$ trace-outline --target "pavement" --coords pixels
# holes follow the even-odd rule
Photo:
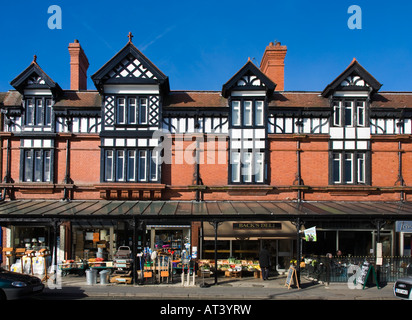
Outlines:
[[[393,295],[393,283],[380,284],[379,288],[375,285],[367,286],[363,289],[352,287],[346,283],[331,283],[327,286],[321,282],[317,282],[305,277],[301,277],[300,287],[285,285],[286,276],[271,277],[265,281],[251,277],[241,278],[232,278],[218,277],[218,285],[214,285],[214,278],[204,278],[196,277],[195,283],[182,285],[180,275],[175,276],[173,283],[162,283],[158,284],[146,283],[142,285],[134,284],[100,284],[98,275],[96,284],[92,285],[87,282],[86,276],[70,275],[62,277],[54,284],[49,280],[43,293],[38,299],[51,300],[72,300],[78,299],[101,300],[199,300],[205,301],[234,300],[253,300],[257,301],[276,300],[300,300],[323,301],[327,300],[344,301],[367,301],[400,300]]]

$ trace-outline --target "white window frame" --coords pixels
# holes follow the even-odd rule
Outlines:
[[[105,181],[114,181],[114,157],[115,151],[113,150],[105,150],[105,167],[104,165],[105,173],[104,171],[105,177]],[[108,167],[108,163],[110,162],[111,164],[111,169],[109,173]],[[109,175],[110,173],[110,177]]]
[[[135,98],[128,98],[128,107],[127,105],[128,111],[127,115],[128,119],[128,124],[136,124],[138,120],[138,114],[137,109],[138,111],[137,104],[137,99]],[[133,119],[132,117],[133,115]]]
[[[342,183],[342,153],[333,153],[332,158],[332,179],[334,184],[338,184]],[[335,180],[335,175],[334,177],[335,169],[335,165],[337,165],[338,172],[339,178],[338,180]],[[334,157],[337,156],[336,158]]]
[[[357,122],[357,126],[361,127],[365,127],[366,126],[365,105],[365,101],[357,100],[356,103],[356,112]],[[360,110],[362,110],[362,115],[359,114]],[[362,105],[357,105],[360,104]]]
[[[264,101],[260,100],[256,100],[255,103],[255,125],[258,126],[263,126],[264,124]]]
[[[127,150],[127,181],[135,181],[136,179],[136,150]]]
[[[139,124],[147,124],[148,122],[148,99],[146,98],[139,98],[139,107],[138,114]]]
[[[244,100],[243,103],[243,125],[246,126],[252,126],[253,123],[252,112],[253,101],[251,100]]]
[[[138,180],[139,182],[143,182],[148,181],[147,176],[148,172],[147,161],[147,150],[138,150]],[[142,159],[144,160],[143,163],[144,174],[142,175],[141,176],[142,163]]]
[[[343,111],[344,109],[343,116],[343,123],[344,127],[353,127],[354,125],[354,101],[352,100],[345,100],[344,102]],[[350,111],[350,115],[351,116],[347,117],[347,113],[348,109]],[[347,124],[347,119],[351,120],[349,124]],[[349,106],[346,104],[349,103]]]
[[[240,126],[241,124],[241,109],[240,104],[241,106],[241,101],[239,100],[235,100],[233,101],[232,102],[232,125],[235,126]]]
[[[333,109],[334,113],[333,118],[333,122],[334,126],[341,126],[342,120],[342,116],[341,112],[342,108],[342,102],[340,101],[335,101],[334,104]]]
[[[356,162],[357,160],[357,177],[358,183],[366,183],[366,154],[364,153],[359,153],[358,152]]]
[[[240,152],[232,152],[231,157],[231,181],[234,182],[240,182],[240,173],[241,165],[240,156]]]
[[[119,97],[118,99],[117,97],[116,112],[116,120],[117,124],[126,124],[127,111],[126,109],[127,99],[124,97]],[[122,111],[122,115],[121,113]],[[122,101],[124,102],[121,102]]]
[[[343,168],[345,175],[344,174],[346,184],[352,184],[354,183],[353,178],[354,180],[354,153],[345,153],[345,156],[343,160],[344,164],[344,168]],[[347,178],[349,178],[346,171],[347,167],[347,162],[351,163],[350,164],[350,179]]]
[[[254,163],[254,170],[255,182],[260,183],[264,182],[264,176],[265,172],[264,167],[264,153],[262,152],[256,152],[258,153],[253,153]]]

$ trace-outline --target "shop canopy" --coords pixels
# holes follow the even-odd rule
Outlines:
[[[184,220],[201,221],[250,220],[255,221],[259,220],[268,221],[275,220],[292,221],[298,217],[308,221],[312,220],[327,219],[344,220],[348,219],[359,220],[377,219],[398,220],[410,220],[412,216],[412,203],[406,202],[339,202],[335,201],[317,202],[254,201],[206,201],[202,202],[188,201],[133,201],[81,200],[68,201],[48,200],[14,200],[0,203],[0,222],[27,221],[36,221],[46,219],[70,220],[83,219],[114,219],[119,220],[136,219],[147,220],[151,219],[158,220],[175,220],[176,222]]]

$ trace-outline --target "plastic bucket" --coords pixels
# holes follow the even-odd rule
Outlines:
[[[105,285],[109,284],[109,271],[107,270],[103,270],[99,273],[100,277],[100,283],[101,285]]]
[[[88,269],[87,271],[86,269],[86,280],[88,285],[92,285],[97,284],[97,270],[92,269]]]

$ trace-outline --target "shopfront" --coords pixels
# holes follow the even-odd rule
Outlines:
[[[146,238],[151,240],[146,244],[152,251],[161,249],[164,251],[173,253],[174,258],[178,259],[182,257],[182,255],[191,255],[191,228],[190,224],[181,224],[183,225],[169,224],[160,225],[152,224],[148,224],[146,227]]]
[[[412,244],[412,221],[396,221],[396,231],[398,235],[399,239],[399,255],[402,256],[412,256],[412,250],[411,252]]]
[[[280,222],[276,221],[226,221],[218,225],[217,238],[217,258],[224,260],[230,258],[241,260],[256,261],[258,260],[260,250],[264,247],[267,247],[271,255],[273,270],[280,272],[284,272],[289,266],[290,260],[294,257],[296,250],[296,228],[291,222],[285,221]],[[214,259],[215,251],[215,231],[213,226],[207,222],[203,222],[203,238],[202,247],[200,259]]]
[[[374,225],[369,222],[359,222],[355,223],[347,222],[339,222],[339,223],[323,221],[315,225],[307,224],[307,227],[316,227],[316,242],[303,241],[302,251],[303,255],[325,255],[328,253],[335,255],[339,250],[343,256],[371,256],[375,255],[377,243],[382,243],[382,256],[393,256],[395,249],[395,242],[393,228],[393,224],[388,224],[382,225],[379,233]]]

